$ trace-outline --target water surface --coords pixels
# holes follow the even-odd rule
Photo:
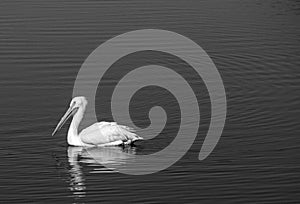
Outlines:
[[[299,177],[299,113],[300,62],[299,51],[299,1],[239,1],[235,0],[189,1],[81,1],[77,0],[63,1],[36,1],[5,0],[0,2],[0,112],[1,136],[0,151],[1,159],[0,170],[1,190],[0,201],[5,202],[65,202],[79,203],[120,201],[125,202],[159,203],[181,202],[226,203],[298,203],[300,178]],[[86,154],[86,150],[67,146],[65,137],[67,126],[55,137],[51,137],[51,133],[72,97],[73,84],[81,65],[89,54],[102,43],[117,35],[133,30],[150,28],[170,30],[186,36],[199,44],[210,55],[220,72],[227,93],[228,111],[226,124],[220,141],[210,156],[205,160],[200,162],[197,157],[209,125],[210,109],[209,97],[204,83],[199,80],[199,91],[201,115],[201,125],[197,139],[188,153],[172,167],[158,173],[144,176],[135,176],[123,175],[98,163],[112,162],[117,167],[129,159],[124,152],[130,155],[154,153],[171,142],[178,127],[178,116],[176,103],[170,103],[172,124],[158,137],[134,147],[99,149],[91,149],[92,154]],[[130,56],[117,62],[114,66],[121,67],[141,66],[153,62],[172,67],[184,66],[183,62],[162,53],[145,52]],[[136,102],[136,110],[142,110],[147,104],[164,99],[165,93],[160,90],[155,90],[139,97]],[[98,120],[111,119],[106,110],[107,97],[97,93],[96,108]],[[104,84],[108,89],[115,78],[114,73],[110,73]],[[166,75],[165,80],[173,80]],[[142,115],[138,119],[143,123]],[[152,101],[155,94],[157,101]],[[190,81],[195,80],[191,74]]]

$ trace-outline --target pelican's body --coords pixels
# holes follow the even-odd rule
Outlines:
[[[78,127],[83,117],[87,103],[86,97],[75,97],[71,102],[68,110],[62,118],[54,131],[52,135],[54,135],[62,126],[67,120],[69,118],[73,115],[72,121],[68,131],[67,140],[68,144],[74,146],[107,146],[127,144],[131,144],[136,141],[143,139],[134,133],[133,129],[126,126],[120,125],[114,122],[99,122],[92,125],[84,129],[78,134]]]

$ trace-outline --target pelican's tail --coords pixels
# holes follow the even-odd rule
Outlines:
[[[143,138],[139,136],[135,133],[136,131],[136,130],[127,126],[121,125],[118,126],[122,129],[123,136],[124,135],[125,135],[129,143],[129,144],[133,144],[135,142],[139,140],[144,140]]]
[[[140,140],[144,140],[145,139],[137,135],[136,136],[132,141],[133,142]]]

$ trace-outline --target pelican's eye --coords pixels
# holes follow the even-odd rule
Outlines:
[[[70,106],[72,107],[75,106],[76,103],[77,102],[73,101]]]

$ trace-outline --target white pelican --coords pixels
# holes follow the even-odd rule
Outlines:
[[[69,108],[59,122],[52,134],[52,137],[58,131],[71,116],[73,116],[73,118],[68,131],[67,137],[67,141],[69,145],[76,146],[110,146],[127,144],[131,144],[138,140],[142,140],[143,138],[134,133],[134,129],[123,125],[119,125],[115,122],[99,122],[92,125],[84,129],[78,134],[78,127],[83,117],[87,103],[86,97],[80,96],[78,97],[74,97],[71,102]]]

